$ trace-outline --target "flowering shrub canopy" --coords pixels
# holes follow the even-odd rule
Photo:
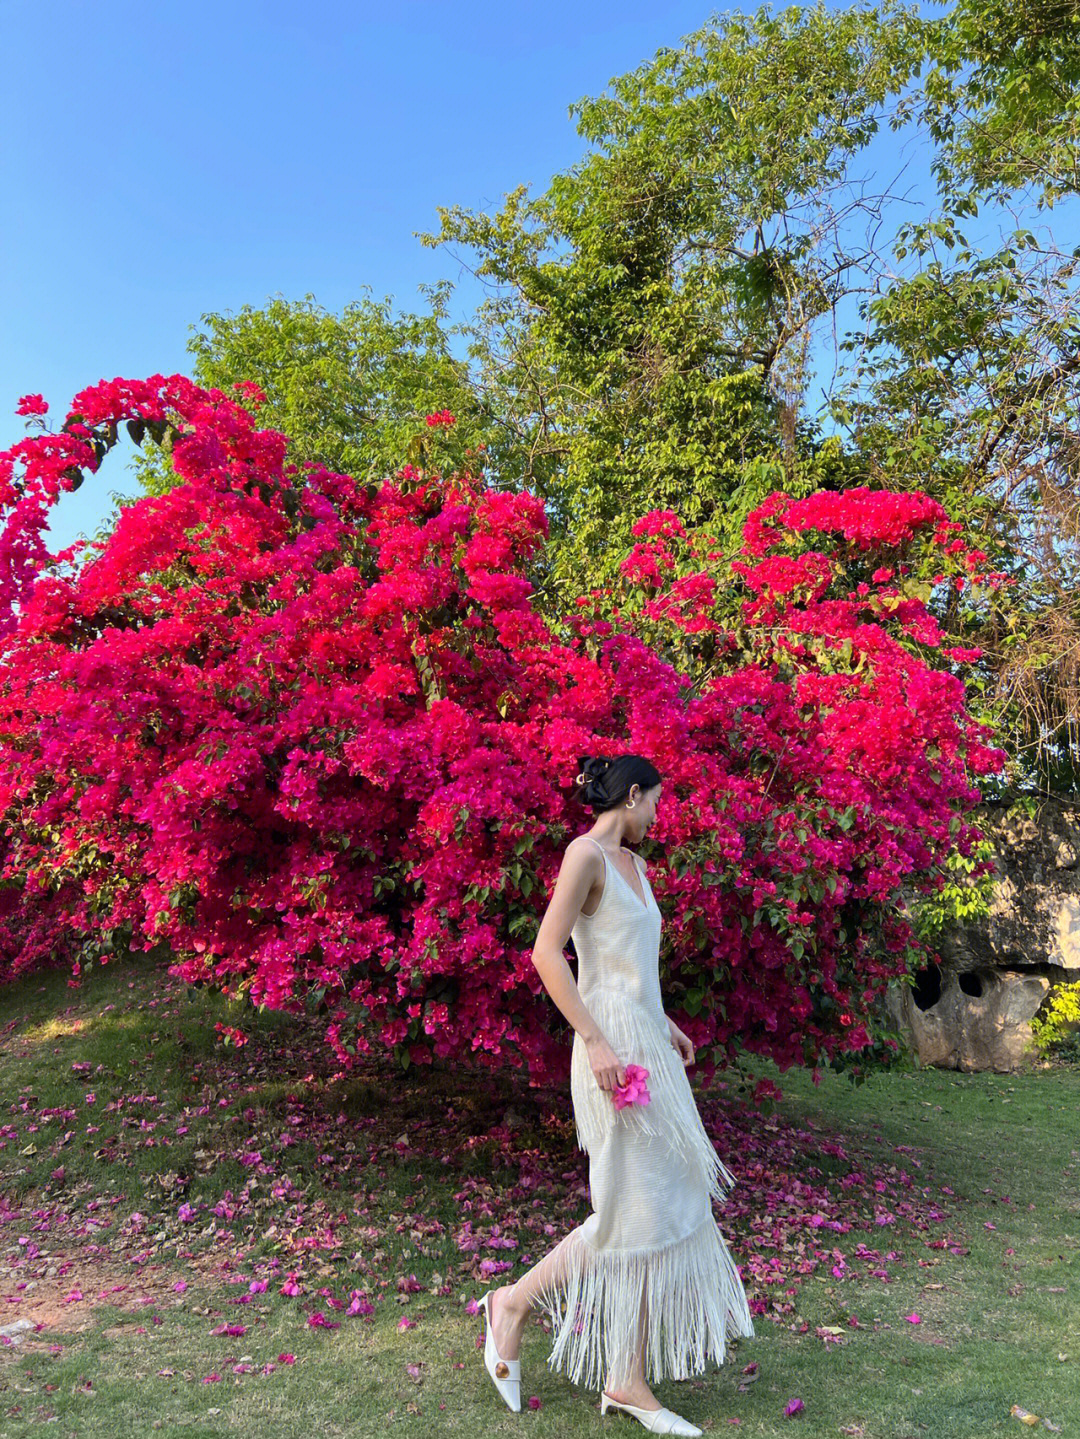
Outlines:
[[[50,957],[81,967],[119,947],[167,955],[173,973],[266,1006],[318,1012],[341,1063],[381,1045],[407,1064],[449,1059],[525,1066],[537,1082],[566,1077],[565,1028],[531,965],[530,947],[566,842],[590,820],[574,809],[576,758],[584,752],[643,752],[664,774],[665,796],[647,852],[665,921],[662,967],[668,1008],[690,1035],[707,1075],[744,1046],[787,1065],[827,1061],[858,1074],[896,1054],[879,1002],[885,984],[908,967],[916,942],[903,898],[941,885],[947,853],[978,838],[962,816],[1002,757],[965,708],[964,686],[934,616],[904,582],[915,548],[940,551],[943,584],[984,576],[939,505],[923,496],[861,491],[772,498],[747,523],[744,557],[732,566],[670,511],[643,516],[617,594],[589,594],[559,623],[536,612],[529,572],[545,548],[547,517],[535,496],[494,492],[468,474],[444,478],[406,469],[378,485],[287,461],[287,440],[225,395],[178,376],[101,383],[80,393],[60,432],[34,434],[0,456],[0,635],[0,798],[5,850],[0,962],[11,977]],[[124,508],[111,538],[48,555],[40,539],[49,503],[98,467],[125,422],[133,436],[170,434],[178,487]],[[743,592],[742,624],[725,630],[714,613],[720,585]],[[42,397],[26,397],[24,413],[43,415]]]

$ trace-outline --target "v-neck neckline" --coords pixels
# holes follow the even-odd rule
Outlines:
[[[635,901],[646,913],[648,909],[648,904],[647,899],[643,900],[638,898],[637,894],[630,883],[618,868],[614,861],[610,860],[611,867],[614,868],[619,878],[623,880],[624,884],[634,897]],[[642,880],[643,893],[644,891],[644,880]],[[610,859],[610,857],[605,854],[605,859]]]

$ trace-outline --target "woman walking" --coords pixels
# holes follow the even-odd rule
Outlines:
[[[520,1341],[530,1311],[539,1306],[551,1318],[553,1338],[548,1367],[601,1392],[601,1414],[612,1408],[631,1414],[652,1433],[700,1435],[703,1431],[658,1403],[649,1382],[688,1377],[724,1360],[728,1336],[755,1336],[743,1284],[711,1211],[711,1199],[723,1201],[736,1180],[722,1163],[704,1129],[684,1067],[693,1063],[693,1044],[663,1011],[659,982],[659,943],[662,920],[641,860],[624,843],[639,843],[654,821],[663,781],[653,764],[638,755],[586,759],[577,778],[584,802],[598,815],[591,829],[569,843],[532,954],[547,992],[575,1030],[571,1067],[571,1093],[578,1145],[588,1153],[592,1213],[516,1283],[489,1290],[480,1301],[486,1317],[485,1366],[509,1408],[520,1410]],[[647,1069],[648,1104],[615,1102],[615,1091],[626,1087],[628,1064]],[[562,951],[571,934],[579,960],[576,984]]]

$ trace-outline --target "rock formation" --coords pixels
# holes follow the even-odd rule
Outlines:
[[[989,914],[960,924],[937,945],[942,961],[918,973],[915,986],[893,984],[887,996],[888,1011],[909,1037],[920,1064],[965,1070],[1010,1071],[1032,1061],[1031,1022],[1053,985],[1080,979],[1080,804],[1043,797],[1033,817],[1006,802],[983,807],[978,817],[993,846],[997,872]]]

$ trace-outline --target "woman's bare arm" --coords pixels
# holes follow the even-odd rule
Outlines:
[[[554,888],[539,929],[532,953],[532,960],[549,995],[575,1031],[587,1043],[600,1036],[599,1028],[584,1003],[563,951],[591,888],[600,879],[604,862],[593,845],[574,840],[567,846]]]

